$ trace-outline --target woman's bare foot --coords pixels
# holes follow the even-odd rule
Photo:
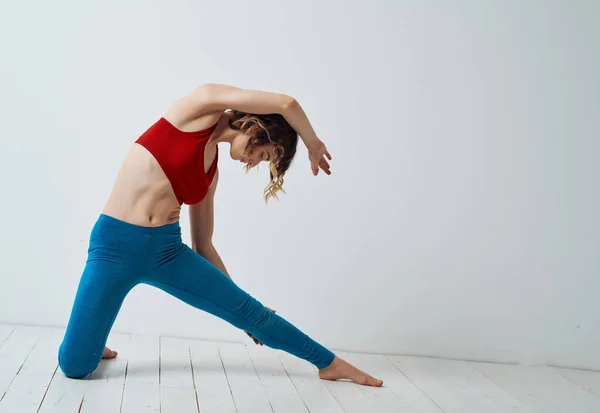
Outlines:
[[[333,362],[328,367],[319,370],[319,375],[321,379],[328,380],[348,379],[358,384],[377,387],[381,387],[384,381],[376,379],[353,366],[344,360],[336,356]]]
[[[110,359],[114,358],[119,354],[115,351],[114,351],[107,347],[105,347],[104,352],[102,358],[105,359]]]

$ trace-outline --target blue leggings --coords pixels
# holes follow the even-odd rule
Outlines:
[[[66,376],[74,378],[85,377],[97,367],[101,359],[110,329],[128,292],[138,284],[142,283],[154,286],[194,307],[210,313],[249,333],[266,346],[288,352],[313,364],[319,369],[328,366],[335,357],[333,353],[309,337],[287,321],[269,310],[258,301],[241,289],[221,271],[182,242],[180,224],[175,223],[157,227],[145,227],[132,224],[101,214],[91,231],[87,262],[79,284],[66,332],[59,350],[59,365]]]

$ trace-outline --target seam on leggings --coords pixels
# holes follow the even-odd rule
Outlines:
[[[193,296],[202,300],[207,301],[207,300],[187,291],[182,290],[176,287],[171,286],[160,282],[152,282],[155,284],[163,285],[169,288],[176,290],[181,293]],[[297,347],[296,345],[286,343],[286,342],[279,340],[275,338],[271,335],[258,328],[253,324],[249,323],[266,336],[270,338],[275,342],[281,343],[288,346]],[[211,304],[219,308],[223,311],[243,321],[247,322],[246,320],[217,304],[211,302]],[[313,358],[307,353],[303,353],[307,355],[307,358]],[[300,351],[304,352],[304,350],[300,347]]]

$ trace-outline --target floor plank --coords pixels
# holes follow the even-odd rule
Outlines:
[[[61,372],[59,368],[54,376],[41,405],[39,413],[63,413],[78,412],[83,402],[89,380],[89,376],[83,379],[74,379],[68,378]]]
[[[161,408],[161,413],[198,413],[198,408],[196,400],[196,394],[193,388],[184,388],[161,386],[160,390]]]
[[[600,412],[600,399],[555,372],[552,368],[544,367],[534,367],[496,364],[490,363],[469,363],[492,381],[521,401],[536,411],[546,413],[562,412],[595,413]]]
[[[596,396],[600,397],[600,372],[579,370],[559,368],[554,368],[554,371],[567,379],[583,389],[588,391]]]
[[[219,344],[219,351],[221,356],[236,408],[239,413],[264,412],[272,412],[272,408],[269,402],[263,387],[244,344],[226,344]]]
[[[4,343],[10,335],[11,335],[15,328],[14,326],[6,325],[0,325],[0,349]]]
[[[218,343],[193,341],[190,344],[190,351],[192,362],[194,383],[197,394],[200,412],[205,413],[235,413],[236,410],[228,380],[223,365],[219,352]]]
[[[142,335],[134,335],[131,336],[130,349],[127,359],[128,363],[126,384],[138,384],[159,385],[159,366],[160,342],[158,336]]]
[[[171,411],[176,412],[198,412],[198,403],[194,385],[189,345],[189,340],[166,337],[160,337],[160,394],[161,412],[163,413]]]
[[[308,408],[304,403],[293,383],[283,367],[279,358],[279,352],[270,348],[263,346],[258,346],[252,343],[247,349],[265,392],[273,410],[276,413],[308,413]]]
[[[363,392],[359,388],[359,386],[354,383],[346,381],[322,381],[334,397],[345,413],[362,413],[368,411],[378,412],[365,396]]]
[[[7,390],[5,395],[0,402],[0,412],[36,413],[45,395],[49,385],[58,367],[57,359],[58,347],[62,338],[62,331],[58,330],[47,329],[41,333],[40,338]]]
[[[122,413],[155,413],[160,412],[159,364],[159,340],[158,336],[141,335],[132,335],[130,347],[130,351],[127,357],[127,372],[123,397]]]
[[[443,413],[441,409],[425,394],[417,387],[403,374],[385,357],[381,355],[346,353],[338,353],[342,358],[351,363],[360,369],[375,377],[384,381],[383,388],[376,388],[364,386],[359,387],[376,411],[383,413],[410,412],[413,413]]]
[[[122,404],[124,387],[127,373],[127,358],[130,350],[131,336],[122,334],[110,334],[107,344],[110,348],[117,350],[119,354],[116,359],[102,360],[97,368],[90,376],[80,413],[120,413]]]
[[[23,365],[41,336],[48,329],[34,327],[18,326],[6,340],[0,349],[0,400],[3,399],[12,382]]]
[[[311,413],[344,413],[343,409],[323,381],[318,376],[317,369],[309,363],[287,353],[280,353],[280,359],[283,366],[293,383],[300,396],[308,408]]]
[[[121,409],[123,393],[123,385],[112,382],[102,382],[90,380],[83,401],[80,411],[82,413],[119,413]]]
[[[191,363],[189,345],[189,341],[182,339],[166,337],[161,337],[160,342],[160,383],[162,386],[183,388],[193,389],[194,388],[191,370]]]
[[[478,383],[471,383],[452,370],[445,360],[420,357],[392,356],[388,357],[400,371],[401,371],[417,386],[424,392],[446,413],[478,413],[483,411],[491,413],[500,413],[506,411],[501,404],[481,392],[478,388]]]
[[[495,405],[499,411],[504,412],[509,411],[523,413],[535,413],[531,408],[507,392],[476,369],[466,361],[450,360],[442,360],[438,359],[432,362],[438,364],[446,369],[468,385],[471,392],[478,392]]]

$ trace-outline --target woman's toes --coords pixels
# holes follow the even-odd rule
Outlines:
[[[364,377],[361,381],[360,384],[364,385],[377,387],[381,387],[383,383],[382,380],[379,380],[374,378],[370,376],[366,376],[368,377]]]
[[[115,351],[114,351],[107,347],[105,347],[104,352],[102,358],[107,359],[111,359],[117,357],[118,353]]]

